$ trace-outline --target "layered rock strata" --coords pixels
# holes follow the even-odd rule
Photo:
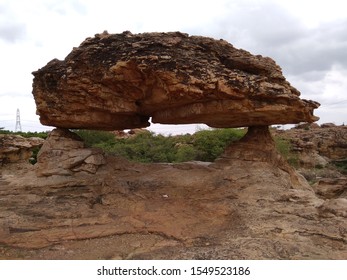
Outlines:
[[[97,148],[86,148],[81,138],[76,134],[65,129],[54,129],[49,135],[47,140],[44,143],[38,154],[37,159],[36,172],[38,176],[44,176],[61,175],[68,176],[72,175],[76,172],[85,172],[94,174],[100,166],[106,163],[102,150]]]
[[[280,130],[274,131],[278,136],[288,140],[291,143],[292,151],[298,155],[300,166],[309,168],[316,167],[322,167],[326,165],[330,162],[343,162],[347,160],[347,126],[338,126],[330,124],[323,124],[322,126],[305,124],[289,130]]]
[[[266,127],[252,127],[247,135],[238,143],[229,147],[221,159],[214,163],[148,164],[132,163],[117,157],[107,157],[107,164],[101,166],[95,173],[77,172],[70,176],[57,175],[36,177],[35,167],[0,169],[0,253],[0,258],[15,258],[84,259],[88,258],[99,259],[111,258],[124,259],[346,259],[347,251],[346,199],[341,194],[341,188],[328,197],[318,197],[307,182],[279,158],[274,148],[273,141]],[[60,130],[50,135],[51,143],[57,133],[68,142],[74,143],[80,141],[71,134],[64,136],[65,131]]]
[[[43,139],[36,137],[26,138],[19,135],[5,134],[0,134],[0,165],[8,163],[12,163],[20,161],[27,161],[31,158],[33,154],[33,150],[39,148],[43,145],[44,141]]]
[[[104,32],[86,40],[62,61],[55,59],[39,70],[34,72],[33,93],[42,124],[66,128],[81,128],[111,130],[146,127],[150,117],[154,123],[173,124],[204,123],[212,127],[235,127],[306,122],[312,122],[318,119],[312,111],[320,105],[316,102],[299,99],[300,93],[286,81],[279,66],[270,58],[251,54],[246,51],[235,48],[227,41],[178,33],[153,33],[133,34],[126,32],[119,34],[110,34]]]

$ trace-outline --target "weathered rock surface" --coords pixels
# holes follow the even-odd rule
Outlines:
[[[323,203],[319,208],[321,212],[321,216],[325,216],[329,217],[340,216],[346,218],[347,218],[347,199],[345,198],[338,198],[336,199],[328,200]]]
[[[76,134],[64,129],[54,129],[49,135],[47,140],[39,151],[37,158],[36,172],[38,176],[66,175],[70,176],[75,172],[86,172],[94,174],[100,166],[106,163],[102,150],[95,148],[86,148],[82,140]]]
[[[316,125],[312,126],[313,125],[300,126],[303,128],[295,128],[288,130],[279,130],[275,132],[282,137],[290,141],[294,151],[298,154],[301,166],[306,167],[324,166],[331,161],[346,160],[347,158],[347,126],[338,126],[331,124],[327,124],[320,127]]]
[[[230,165],[234,161],[241,160],[247,162],[261,162],[270,164],[274,167],[282,170],[289,174],[291,179],[291,184],[294,186],[298,185],[302,186],[307,184],[306,180],[300,177],[288,164],[280,154],[275,147],[275,143],[270,132],[269,127],[265,126],[258,126],[254,127],[249,127],[245,136],[239,141],[228,146],[223,154],[216,160],[214,164]]]
[[[66,128],[82,128],[111,130],[147,127],[150,116],[155,123],[171,124],[204,123],[212,127],[234,127],[309,122],[319,119],[313,115],[313,110],[320,105],[316,102],[299,99],[300,93],[287,82],[283,76],[280,68],[271,58],[259,56],[255,56],[246,51],[235,48],[226,41],[178,33],[155,33],[133,34],[126,32],[119,34],[110,34],[104,32],[86,40],[62,61],[55,59],[34,73],[33,93],[42,124]]]
[[[266,127],[253,127],[241,142],[229,147],[223,157],[214,163],[148,164],[132,163],[119,158],[107,157],[107,164],[101,166],[95,174],[78,172],[70,176],[36,176],[35,167],[28,166],[20,168],[11,164],[0,170],[0,258],[63,259],[235,259],[347,259],[346,199],[336,192],[334,197],[319,197],[305,180],[281,160],[274,148],[273,142]]]
[[[12,163],[24,160],[27,161],[32,157],[33,150],[43,145],[44,140],[40,138],[35,137],[27,138],[17,135],[7,134],[0,134],[0,164]]]
[[[323,178],[313,185],[313,187],[318,195],[326,199],[339,198],[343,198],[347,199],[347,177],[342,176],[338,178]]]

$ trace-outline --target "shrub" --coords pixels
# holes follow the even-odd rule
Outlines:
[[[183,144],[176,147],[176,155],[175,162],[185,162],[195,160],[196,156],[196,152],[195,148],[191,145],[187,144]]]
[[[83,139],[86,146],[91,147],[100,143],[104,143],[111,142],[114,140],[114,135],[110,132],[104,131],[84,130],[74,130],[74,132],[80,136]]]
[[[162,135],[157,135],[152,132],[146,131],[140,133],[130,138],[116,138],[112,132],[87,130],[74,130],[74,132],[80,136],[88,147],[97,147],[102,148],[105,153],[124,157],[130,160],[135,161],[148,163],[153,162],[168,162],[203,161],[213,161],[222,154],[225,149],[231,142],[239,140],[245,133],[247,129],[237,129],[229,128],[227,129],[217,129],[201,130],[192,135],[189,134],[166,137]],[[276,137],[275,141],[277,149],[290,164],[295,167],[299,166],[298,156],[291,151],[291,145],[289,140]],[[1,133],[22,135],[24,137],[40,137],[45,139],[49,132],[21,132],[17,133],[1,130]],[[339,163],[341,169],[346,170],[346,163]],[[34,151],[34,159],[38,151]]]
[[[226,129],[217,129],[201,130],[192,135],[188,134],[183,135],[171,136],[156,135],[153,132],[145,131],[129,138],[116,138],[114,134],[110,132],[100,131],[78,130],[75,131],[84,141],[88,147],[98,147],[103,149],[105,153],[124,157],[133,161],[148,163],[153,162],[168,162],[203,161],[213,161],[222,154],[225,149],[231,142],[239,140],[245,133],[247,129],[237,129],[230,128]],[[291,145],[289,140],[276,137],[275,141],[277,149],[288,162],[294,167],[298,167],[299,163],[298,156],[291,151]]]
[[[157,135],[149,131],[140,133],[132,137],[128,138],[117,139],[112,133],[108,132],[79,130],[75,132],[85,141],[88,146],[100,147],[109,154],[126,157],[127,159],[140,162],[179,162],[196,160],[203,161],[213,161],[222,153],[227,145],[231,142],[239,139],[246,133],[241,129],[213,129],[200,131],[192,135],[188,134],[184,135],[163,137],[163,135]]]
[[[33,165],[35,165],[37,162],[37,156],[40,149],[40,147],[35,147],[32,151],[32,155],[30,159],[29,158],[29,162]]]
[[[193,142],[196,149],[196,160],[205,161],[214,161],[218,156],[222,154],[228,144],[229,144],[233,141],[239,140],[245,133],[245,131],[241,129],[216,129],[212,130],[205,130],[199,131],[193,135]]]

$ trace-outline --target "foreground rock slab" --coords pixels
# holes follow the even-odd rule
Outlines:
[[[338,191],[329,197],[318,196],[307,182],[284,162],[275,151],[273,141],[267,127],[253,127],[239,143],[232,144],[218,161],[211,163],[192,162],[177,164],[141,164],[114,157],[107,157],[105,165],[100,166],[95,174],[79,172],[67,176],[57,175],[37,177],[35,167],[11,164],[0,170],[0,257],[6,258],[51,259],[267,259],[347,259],[347,247],[346,198]]]
[[[299,99],[300,93],[286,81],[279,66],[270,58],[251,54],[246,51],[235,48],[227,41],[178,33],[153,33],[133,34],[126,32],[119,34],[109,34],[105,32],[85,40],[62,61],[55,59],[51,61],[44,67],[34,72],[33,93],[42,124],[65,128],[82,128],[112,130],[131,128],[141,128],[149,125],[149,117],[154,123],[175,124],[204,123],[212,127],[236,127],[307,122],[312,122],[318,119],[312,112],[320,105],[313,101]]]

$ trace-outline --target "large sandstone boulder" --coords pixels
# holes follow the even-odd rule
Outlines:
[[[235,48],[227,41],[178,33],[155,33],[133,34],[126,32],[119,34],[110,34],[104,32],[86,40],[62,61],[55,59],[34,73],[33,93],[42,124],[66,128],[82,128],[110,130],[147,127],[149,118],[155,123],[172,124],[204,123],[212,127],[233,127],[310,122],[318,120],[313,114],[313,110],[320,106],[316,102],[299,99],[300,93],[288,83],[282,74],[281,69],[271,58],[253,55],[246,51]]]

